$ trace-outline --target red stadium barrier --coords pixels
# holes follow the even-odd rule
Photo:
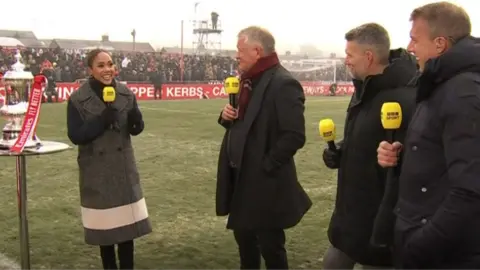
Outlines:
[[[227,97],[222,84],[194,83],[190,83],[186,84],[166,84],[162,85],[162,100],[178,100],[201,99],[206,99],[225,98]],[[322,82],[301,82],[306,96],[330,96],[330,83]],[[153,100],[154,96],[155,90],[152,84],[140,83],[126,83],[127,87],[134,92],[138,100]],[[80,84],[76,83],[57,83],[56,91],[57,89],[60,101],[64,101],[68,99],[73,91],[75,91],[79,88]],[[339,82],[337,85],[336,94],[337,96],[350,95],[354,92],[354,88],[352,84],[347,82]],[[5,95],[5,88],[0,84],[0,99],[4,99]]]

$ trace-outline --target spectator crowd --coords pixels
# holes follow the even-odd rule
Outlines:
[[[236,70],[236,60],[232,57],[216,55],[185,55],[162,53],[117,52],[113,51],[112,57],[119,72],[118,77],[120,81],[139,82],[149,82],[154,77],[160,78],[162,82],[192,82],[221,81]],[[46,48],[42,49],[26,48],[21,50],[22,58],[27,70],[35,74],[41,73],[44,68],[53,69],[55,82],[73,82],[87,77],[87,70],[86,55],[88,51],[82,50],[54,49]],[[333,67],[316,69],[303,72],[293,72],[298,79],[304,81],[332,81],[335,77],[337,81],[348,80],[348,75],[343,64]],[[15,61],[16,49],[0,48],[0,73],[5,73]]]

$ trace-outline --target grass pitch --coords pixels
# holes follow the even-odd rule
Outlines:
[[[157,101],[139,102],[146,124],[145,131],[133,141],[140,174],[154,232],[136,241],[136,269],[200,269],[238,268],[239,262],[236,246],[231,232],[225,229],[226,218],[215,216],[214,199],[218,151],[224,131],[216,122],[226,100],[194,100],[190,101]],[[83,242],[83,231],[80,218],[76,148],[59,154],[27,158],[28,182],[28,206],[32,269],[97,269],[101,267],[98,247],[88,246]],[[321,156],[322,151],[325,146],[318,134],[318,121],[322,118],[331,117],[336,123],[338,134],[342,134],[346,107],[349,97],[307,98],[306,110],[307,144],[296,156],[299,179],[313,201],[313,207],[296,228],[287,231],[287,242],[291,269],[321,268],[321,258],[328,245],[326,232],[334,200],[336,173],[324,166]],[[0,252],[19,262],[19,246],[15,170],[14,158],[0,158],[0,186],[1,190],[0,203]],[[41,139],[69,142],[66,133],[66,104],[43,104],[38,132]]]

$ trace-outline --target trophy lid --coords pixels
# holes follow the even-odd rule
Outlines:
[[[21,61],[22,57],[19,50],[17,50],[17,52],[15,56],[16,60],[16,63],[11,66],[11,70],[8,71],[4,74],[3,79],[6,80],[31,80],[34,78],[33,74],[29,71],[24,71],[25,66]]]

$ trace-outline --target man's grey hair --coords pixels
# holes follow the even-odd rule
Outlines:
[[[386,29],[382,26],[376,23],[368,23],[359,26],[349,31],[345,35],[345,39],[348,41],[352,41],[356,42],[361,45],[367,46],[370,50],[374,51],[378,59],[380,64],[389,64],[390,44],[390,40],[389,35]]]
[[[419,7],[413,10],[410,16],[410,21],[414,21],[420,19],[426,20],[430,29],[430,35],[432,39],[439,37],[445,37],[453,44],[459,40],[470,35],[472,27],[470,18],[467,12],[461,7],[448,2],[436,2]]]
[[[251,43],[258,43],[263,49],[266,55],[271,54],[275,52],[275,40],[272,34],[268,30],[261,27],[255,26],[251,26],[241,30],[238,34],[238,38],[245,38],[245,41]]]

